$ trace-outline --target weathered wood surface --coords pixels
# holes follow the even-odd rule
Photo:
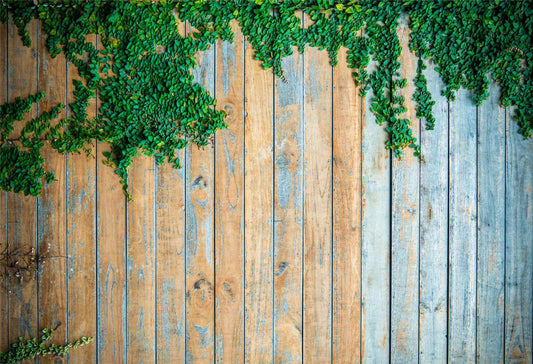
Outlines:
[[[0,351],[19,337],[36,336],[40,328],[62,324],[55,342],[93,335],[97,341],[72,352],[66,361],[80,363],[278,362],[283,363],[433,362],[528,363],[532,362],[533,302],[533,144],[518,135],[512,111],[498,106],[498,88],[492,84],[490,99],[476,108],[468,92],[460,89],[456,102],[449,104],[440,94],[442,84],[431,61],[425,73],[435,100],[436,130],[429,131],[414,116],[414,104],[406,105],[426,161],[422,164],[406,150],[403,160],[395,159],[384,146],[386,135],[369,110],[372,94],[362,100],[345,65],[345,50],[341,50],[339,65],[332,70],[326,53],[311,49],[284,59],[287,84],[263,69],[239,31],[233,44],[221,43],[200,55],[195,78],[219,99],[217,108],[227,111],[229,128],[216,134],[214,145],[200,150],[194,146],[180,152],[184,168],[176,170],[167,165],[156,166],[152,158],[139,156],[130,174],[131,202],[126,201],[117,175],[103,163],[102,153],[108,145],[92,146],[94,156],[76,155],[60,156],[46,148],[47,162],[59,178],[38,199],[0,192],[0,250],[7,246],[43,250],[50,242],[50,253],[57,256],[42,268],[36,279],[21,283],[1,277],[0,292]],[[0,27],[0,103],[43,90],[48,94],[42,105],[29,113],[28,118],[59,102],[72,101],[72,80],[80,76],[63,58],[51,59],[45,51],[37,22],[30,23],[33,47],[24,49],[13,25]],[[416,57],[407,51],[408,31],[401,26],[402,72],[410,78],[416,70]],[[400,92],[410,98],[412,83]],[[98,107],[96,99],[88,112],[93,116]]]

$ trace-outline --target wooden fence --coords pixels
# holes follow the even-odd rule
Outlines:
[[[201,150],[192,146],[181,153],[184,169],[155,165],[153,158],[138,157],[129,175],[133,201],[126,203],[117,174],[102,163],[106,145],[94,145],[92,159],[82,155],[61,156],[46,148],[47,165],[59,178],[38,198],[0,192],[0,247],[34,248],[53,256],[41,269],[35,281],[20,282],[5,280],[0,289],[0,351],[19,336],[34,337],[40,328],[63,324],[55,336],[55,343],[92,335],[96,341],[71,353],[69,363],[138,363],[223,362],[346,363],[510,362],[531,363],[533,332],[533,143],[520,137],[510,109],[498,107],[498,88],[491,85],[491,97],[477,108],[466,90],[459,91],[456,102],[450,104],[439,94],[443,86],[431,64],[426,76],[435,99],[436,130],[428,131],[417,120],[413,125],[426,160],[421,164],[408,150],[401,161],[383,147],[387,136],[369,111],[369,98],[360,98],[341,51],[339,66],[332,69],[327,54],[312,48],[284,60],[287,83],[281,82],[254,60],[254,53],[238,31],[234,44],[221,43],[202,54],[194,77],[218,99],[218,108],[227,111],[229,128],[217,134],[213,146]],[[72,80],[80,76],[61,56],[51,60],[37,22],[31,24],[32,48],[24,48],[13,25],[0,26],[0,103],[43,90],[48,96],[31,115],[72,99]],[[416,58],[407,51],[408,30],[401,25],[402,72],[411,81],[416,69]],[[409,100],[414,88],[410,81],[403,91]],[[416,120],[413,105],[408,102],[408,118]],[[95,101],[89,110],[93,116],[98,105]]]

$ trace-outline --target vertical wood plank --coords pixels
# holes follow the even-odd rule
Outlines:
[[[135,160],[130,170],[129,177],[130,192],[134,198],[127,205],[127,314],[127,353],[126,357],[128,361],[148,363],[155,362],[156,353],[155,332],[155,263],[156,259],[154,221],[155,167],[153,158],[141,154]]]
[[[447,299],[448,275],[448,190],[448,103],[445,97],[440,94],[444,85],[435,69],[435,65],[431,62],[424,73],[427,79],[428,87],[434,101],[433,114],[436,120],[434,130],[427,130],[425,126],[421,126],[420,135],[420,141],[425,161],[420,167],[420,268],[419,339],[419,359],[421,363],[445,363],[447,356],[447,311],[448,303]]]
[[[103,164],[104,158],[101,153],[108,149],[107,145],[99,144],[97,158],[97,198],[98,250],[97,254],[98,280],[97,302],[99,313],[97,326],[98,362],[122,363],[126,362],[126,326],[127,322],[126,307],[127,292],[126,287],[126,273],[125,248],[126,240],[125,227],[126,223],[125,216],[125,199],[118,176],[114,173],[113,169]]]
[[[6,268],[0,266],[0,325],[3,329],[0,338],[0,351],[4,352],[7,348],[11,339],[9,333],[9,304],[8,281],[7,272]],[[8,65],[7,60],[7,24],[0,24],[0,106],[8,101],[8,73],[7,69]],[[7,192],[1,190],[0,195],[0,254],[9,248],[7,232],[7,219],[8,215],[7,204]]]
[[[245,50],[245,163],[244,167],[245,175],[245,235],[246,239],[245,258],[245,362],[273,362],[272,332],[273,316],[272,308],[273,290],[273,165],[273,77],[272,72],[264,70],[261,64],[255,60],[253,48],[247,46]]]
[[[156,268],[157,286],[156,290],[157,344],[157,362],[169,363],[174,362],[183,362],[185,358],[185,173],[184,169],[176,169],[167,162],[160,166],[156,166],[156,235],[157,255]],[[185,24],[177,22],[182,37],[185,33]],[[180,154],[180,160],[183,164],[184,150]]]
[[[389,362],[389,348],[390,270],[390,189],[391,185],[390,174],[390,151],[385,148],[386,134],[382,126],[376,124],[375,117],[370,110],[373,94],[370,89],[363,103],[364,108],[362,146],[362,239],[361,243],[362,259],[362,362],[372,363],[377,362]],[[376,67],[371,61],[370,67]]]
[[[274,195],[274,330],[273,336],[274,354],[274,362],[281,363],[302,362],[302,263],[303,195],[304,128],[303,105],[303,56],[296,51],[294,55],[290,56],[282,61],[287,83],[278,78],[275,79],[275,104]]]
[[[185,292],[184,288],[185,270],[185,222],[184,169],[176,170],[169,162],[157,167],[156,233],[157,249],[157,297],[156,301],[157,313],[157,362],[182,362],[185,357]]]
[[[84,336],[97,337],[97,311],[96,230],[96,156],[98,152],[94,145],[89,147],[93,156],[88,156],[84,153],[67,155],[66,181],[67,245],[68,264],[67,269],[68,313],[68,340],[72,341]],[[97,359],[97,342],[80,349],[71,351],[69,355],[69,363],[94,363]],[[80,79],[77,69],[73,64],[67,62],[67,105],[74,101],[73,93],[74,89],[73,80]],[[87,109],[88,119],[96,117],[96,99],[94,98]],[[91,42],[96,45],[96,36],[92,36]],[[67,109],[67,117],[70,116],[71,109]]]
[[[361,359],[361,207],[361,159],[362,99],[351,75],[351,71],[347,66],[346,49],[342,48],[339,53],[339,63],[333,70],[333,209],[333,311],[332,338],[332,358],[334,363],[359,363]]]
[[[195,144],[187,148],[186,201],[186,274],[186,328],[187,332],[186,361],[214,362],[214,328],[215,324],[214,315],[215,286],[214,267],[214,159],[213,147],[209,146],[199,149]],[[195,80],[213,95],[214,94],[215,46],[208,50],[197,54],[197,68],[193,70]]]
[[[448,358],[450,361],[465,362],[474,362],[476,357],[476,342],[475,338],[476,330],[476,228],[477,212],[476,204],[477,190],[477,167],[476,144],[477,140],[476,115],[476,107],[468,91],[460,89],[454,102],[450,103],[449,124],[449,221],[449,330]]]
[[[533,143],[529,140],[525,141],[522,136],[517,133],[518,127],[516,122],[512,118],[514,111],[508,109],[506,113],[507,120],[506,155],[506,223],[505,286],[505,336],[504,361],[514,363],[529,363],[533,361],[532,349],[533,333],[533,235],[533,190]]]
[[[244,240],[244,38],[235,21],[232,26],[235,37],[233,43],[221,42],[217,43],[216,76],[216,92],[219,108],[227,112],[228,129],[217,132],[215,139],[215,239],[216,295],[215,300],[216,362],[243,362],[244,358]]]
[[[394,158],[392,165],[392,216],[391,293],[391,361],[396,362],[416,362],[418,358],[418,338],[419,328],[418,324],[419,304],[419,176],[420,161],[418,157],[414,156],[412,148],[405,148],[402,159]],[[410,32],[408,28],[407,20],[405,16],[399,20],[398,35],[402,49],[400,57],[401,69],[401,77],[407,80],[407,86],[399,92],[405,97],[405,104],[407,112],[399,116],[410,120],[414,136],[419,136],[419,123],[412,98],[415,88],[413,79],[416,75],[417,58],[409,49]]]
[[[37,23],[34,19],[27,27],[32,39],[32,46],[28,48],[23,46],[12,19],[10,19],[8,26],[8,91],[9,101],[13,102],[17,96],[23,98],[37,92],[37,66],[38,62]],[[29,338],[37,335],[39,330],[37,318],[37,276],[34,280],[20,282],[16,280],[11,280],[8,288],[9,294],[9,332],[11,340],[21,337]],[[25,253],[33,249],[36,253],[36,198],[32,196],[25,196],[11,192],[7,194],[8,211],[7,226],[8,233],[7,240],[11,247]],[[13,138],[18,138],[23,127],[27,121],[36,116],[37,110],[35,106],[26,114],[23,121],[15,123]]]
[[[490,363],[503,362],[504,315],[505,251],[505,109],[499,106],[500,91],[496,85],[492,83],[489,90],[489,97],[478,109],[478,187],[477,203],[478,207],[478,216],[477,227],[478,231],[477,272],[477,315],[476,319],[477,335],[477,361],[484,363]]]
[[[332,317],[331,296],[331,285],[332,273],[331,269],[332,233],[332,131],[332,72],[327,53],[311,47],[304,55],[305,82],[305,127],[304,176],[305,180],[304,195],[304,270],[303,279],[304,302],[303,321],[304,361],[311,363],[322,363],[331,361],[331,321]]]
[[[62,328],[54,334],[54,339],[61,343],[66,341],[68,328],[67,324],[67,301],[66,228],[66,211],[65,207],[66,197],[66,176],[65,155],[59,154],[46,142],[42,152],[45,162],[45,170],[51,170],[55,175],[56,181],[50,184],[43,184],[42,196],[37,200],[37,241],[39,254],[47,254],[52,257],[41,267],[38,283],[38,327],[55,327],[62,323]],[[46,95],[39,105],[39,113],[45,112],[60,103],[65,103],[66,93],[66,59],[62,53],[53,60],[46,48],[46,37],[39,29],[37,38],[39,59],[38,66],[38,91],[44,91]],[[52,356],[41,358],[39,362],[48,363],[55,362]],[[59,114],[60,118],[65,118],[65,109]]]
[[[126,237],[126,200],[119,177],[112,168],[104,164],[105,158],[102,153],[110,149],[108,144],[100,143],[96,145],[97,151],[96,157],[97,189],[96,207],[97,213],[97,303],[98,310],[97,323],[97,361],[103,363],[126,363],[127,312],[126,263],[127,244]],[[97,96],[97,108],[99,102]]]

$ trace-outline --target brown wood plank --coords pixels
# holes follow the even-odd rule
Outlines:
[[[273,152],[273,76],[271,71],[265,71],[261,63],[255,60],[254,50],[248,45],[245,49],[245,151],[245,230],[246,243],[245,250],[245,347],[245,362],[273,362],[272,334],[273,248]]]
[[[99,144],[97,158],[97,214],[98,228],[97,232],[98,246],[98,304],[99,309],[98,322],[98,360],[104,362],[121,363],[125,362],[126,289],[125,284],[126,275],[125,246],[126,242],[125,227],[125,199],[118,176],[113,169],[103,164],[104,158],[101,153],[109,149],[107,145]]]
[[[181,362],[185,359],[185,292],[184,288],[185,268],[185,224],[184,169],[177,170],[167,163],[157,167],[156,199],[156,214],[157,228],[156,232],[157,254],[157,361],[166,363]]]
[[[0,340],[0,351],[5,351],[8,347],[9,343],[11,339],[9,333],[9,305],[8,283],[7,270],[0,266],[0,327],[4,328]],[[0,106],[8,101],[7,89],[8,85],[7,56],[7,24],[0,24]],[[7,218],[8,214],[7,205],[7,192],[0,190],[0,253],[4,252],[8,247],[7,232]]]
[[[218,107],[227,113],[228,129],[218,132],[215,137],[215,253],[216,282],[215,321],[216,361],[234,363],[244,360],[244,261],[244,63],[244,38],[235,22],[233,28],[235,36],[234,43],[218,42],[217,49],[216,95],[218,100]]]
[[[105,158],[102,153],[110,149],[108,144],[98,143],[96,156],[97,162],[96,168],[97,178],[97,198],[96,202],[97,216],[97,305],[98,309],[97,324],[97,358],[100,363],[126,363],[127,303],[126,276],[126,254],[127,250],[126,231],[126,198],[122,190],[119,176],[115,173],[113,168],[104,164]],[[97,108],[99,102],[97,96]]]
[[[362,99],[351,75],[351,71],[347,66],[346,49],[342,48],[339,53],[339,63],[333,70],[333,230],[333,310],[332,337],[332,358],[334,363],[357,363],[361,361],[361,220],[361,150],[362,128]]]
[[[211,145],[202,148],[192,145],[187,148],[186,161],[186,303],[186,328],[187,332],[186,351],[186,360],[205,362],[214,362],[214,328],[215,324],[214,315],[215,295],[214,256],[214,151]],[[214,91],[215,46],[208,50],[197,54],[197,68],[193,70],[194,79],[213,95]]]
[[[156,245],[157,253],[156,272],[157,286],[156,290],[157,344],[157,361],[165,363],[176,363],[185,361],[185,169],[175,169],[169,162],[156,167]],[[185,35],[185,25],[180,22],[179,27],[181,34]],[[184,150],[180,150],[180,163],[184,162]]]
[[[419,158],[414,156],[412,148],[405,148],[402,159],[394,158],[392,168],[392,257],[391,268],[392,272],[391,291],[391,362],[416,362],[418,358],[418,352],[419,276]],[[406,17],[402,17],[399,22],[398,32],[400,44],[402,48],[400,59],[401,67],[401,77],[407,78],[407,86],[398,93],[405,97],[405,105],[408,111],[398,117],[410,119],[414,136],[419,138],[419,121],[416,115],[415,107],[412,97],[415,90],[414,79],[416,72],[418,59],[409,49],[410,32],[408,28]]]
[[[274,337],[274,361],[278,363],[287,362],[302,362],[302,283],[303,205],[304,128],[303,101],[304,85],[303,70],[303,56],[295,50],[295,54],[282,61],[287,83],[276,77],[275,82],[275,145],[274,156],[275,160],[274,203]]]
[[[328,64],[329,60],[328,53],[311,48],[306,51],[304,60],[305,64],[305,128],[304,176],[305,180],[304,221],[304,249],[303,280],[304,304],[303,319],[304,361],[311,363],[323,363],[331,360],[331,319],[332,315],[331,298],[331,277],[332,199],[332,99],[332,69]]]
[[[68,328],[67,323],[67,283],[66,214],[66,176],[65,155],[59,154],[46,142],[42,152],[45,162],[45,170],[51,170],[55,175],[56,181],[50,184],[43,184],[42,196],[37,200],[37,238],[38,250],[40,254],[48,254],[52,257],[42,266],[39,276],[38,285],[38,328],[63,326],[54,335],[54,340],[61,343],[66,341]],[[60,103],[65,103],[66,95],[66,60],[63,53],[52,59],[46,48],[46,37],[39,28],[38,39],[38,91],[44,91],[46,95],[39,105],[39,114],[51,109]],[[49,364],[54,362],[53,356],[47,356],[38,361]],[[59,115],[62,119],[66,116],[64,110]]]
[[[68,260],[67,274],[68,296],[68,340],[72,341],[84,336],[97,337],[97,287],[96,254],[97,245],[96,234],[96,158],[97,152],[95,145],[89,147],[92,153],[90,157],[83,153],[67,155],[67,173],[66,177],[67,189],[66,203],[67,215],[67,238]],[[97,341],[83,348],[71,351],[69,355],[69,361],[73,363],[84,363],[97,362]],[[70,103],[74,101],[73,93],[74,89],[73,80],[80,79],[77,68],[73,64],[67,63],[67,102]],[[88,118],[93,118],[96,114],[96,98],[93,98],[87,110]],[[96,36],[92,36],[91,41],[96,45]],[[68,116],[72,115],[71,110],[67,109]]]
[[[26,97],[37,92],[37,51],[38,47],[37,38],[37,23],[34,19],[28,26],[32,41],[31,48],[25,48],[11,19],[8,28],[8,91],[9,101],[13,102],[16,97]],[[9,285],[9,327],[10,341],[14,341],[19,337],[29,338],[37,336],[39,330],[37,316],[37,298],[38,292],[36,276],[34,280],[20,282],[16,280],[12,280]],[[11,192],[8,195],[8,222],[7,226],[8,232],[8,241],[11,246],[25,253],[32,249],[36,250],[36,198],[32,196],[25,196]],[[20,136],[20,132],[27,121],[36,116],[37,108],[33,107],[31,111],[26,114],[23,122],[16,122],[13,138]]]
[[[155,289],[156,285],[155,278],[155,250],[154,221],[155,163],[152,157],[141,155],[136,158],[129,172],[129,180],[130,192],[134,198],[127,205],[127,326],[127,360],[139,362],[155,362],[156,353],[155,342]]]

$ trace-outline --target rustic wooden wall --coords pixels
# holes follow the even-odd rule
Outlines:
[[[229,129],[218,133],[213,147],[200,150],[192,146],[181,153],[184,168],[176,171],[169,166],[156,166],[152,158],[138,158],[129,176],[134,200],[126,203],[117,175],[101,161],[106,145],[95,145],[93,159],[80,155],[60,156],[46,149],[47,163],[59,177],[38,199],[0,192],[0,246],[46,249],[54,256],[42,269],[36,280],[20,283],[4,280],[0,286],[0,351],[19,336],[36,337],[39,328],[63,323],[55,338],[57,342],[91,335],[97,340],[62,360],[77,363],[282,362],[286,363],[411,362],[531,362],[533,334],[533,142],[521,140],[511,110],[498,107],[498,87],[492,86],[490,99],[477,108],[466,91],[460,91],[456,102],[450,104],[439,94],[443,86],[431,64],[427,75],[435,100],[436,130],[414,125],[427,162],[421,163],[408,152],[400,161],[384,148],[385,134],[369,111],[369,98],[361,99],[341,53],[339,66],[332,70],[326,53],[313,48],[284,60],[287,83],[281,82],[254,60],[254,53],[238,31],[234,44],[221,43],[200,55],[195,78],[219,99],[218,107],[228,112]],[[76,70],[61,57],[50,59],[37,23],[31,23],[33,47],[24,49],[12,24],[0,27],[0,103],[41,90],[48,94],[40,110],[71,99]],[[407,51],[408,31],[403,23],[399,30],[403,46],[402,72],[412,80],[417,59]],[[414,88],[410,81],[404,91],[408,99]],[[413,105],[408,102],[408,117],[415,119]],[[89,111],[96,113],[96,100]]]

